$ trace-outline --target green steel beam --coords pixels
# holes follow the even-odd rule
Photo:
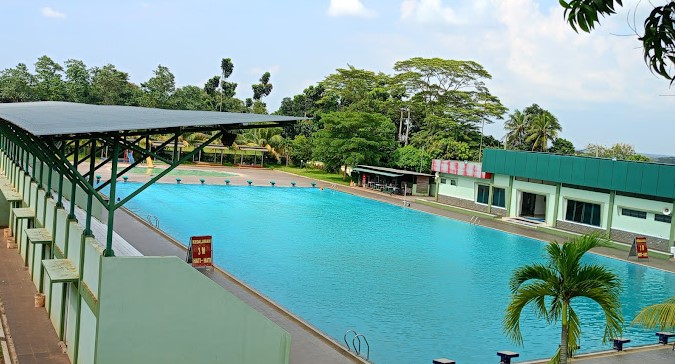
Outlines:
[[[112,242],[114,222],[114,218],[115,206],[114,202],[116,197],[116,178],[111,177],[117,175],[118,156],[120,151],[120,144],[119,142],[120,138],[119,133],[115,133],[114,137],[113,152],[112,154],[115,158],[111,158],[111,174],[110,185],[109,200],[107,206],[108,215],[106,242],[106,248],[104,251],[104,257],[110,257],[115,255],[112,249]]]

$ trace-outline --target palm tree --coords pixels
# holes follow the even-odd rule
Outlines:
[[[620,334],[623,322],[619,296],[621,284],[617,275],[600,265],[588,265],[579,263],[582,257],[590,249],[604,244],[605,240],[598,235],[585,235],[576,238],[562,245],[552,242],[546,246],[546,264],[536,263],[515,269],[510,281],[512,296],[503,321],[505,333],[515,342],[522,345],[523,341],[519,320],[524,307],[532,304],[538,316],[551,323],[561,320],[562,325],[560,346],[549,363],[567,363],[569,354],[575,349],[581,335],[581,328],[578,316],[572,307],[573,299],[580,297],[586,297],[596,302],[605,314],[605,326],[603,342]]]
[[[638,314],[632,322],[631,325],[638,324],[644,326],[649,329],[653,329],[659,327],[664,330],[667,330],[675,328],[675,296],[668,299],[662,303],[656,304],[643,308]]]
[[[549,140],[554,140],[558,135],[562,128],[557,119],[549,111],[544,111],[542,114],[533,115],[532,119],[527,131],[528,135],[526,141],[532,144],[532,150],[547,151]]]
[[[520,149],[524,143],[529,125],[530,118],[519,110],[516,109],[513,114],[509,115],[509,119],[505,122],[504,127],[507,132],[505,136],[505,145],[509,148]]]

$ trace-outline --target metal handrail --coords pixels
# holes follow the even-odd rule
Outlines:
[[[361,356],[361,338],[365,342],[367,351],[366,350],[366,355],[365,359],[369,361],[370,348],[369,344],[365,336],[365,335],[357,333],[355,330],[351,329],[346,331],[343,337],[343,339],[347,347],[348,351],[353,351],[357,356]],[[351,347],[347,340],[347,336],[351,333],[353,333],[352,342]]]
[[[148,215],[146,219],[150,225],[154,226],[155,228],[159,228],[159,218],[154,215]]]
[[[359,338],[363,338],[363,339],[366,344],[367,352],[365,360],[369,360],[369,350],[370,352],[369,344],[364,334],[357,334],[352,340],[352,345],[354,346],[355,350],[354,350],[356,354],[360,356],[361,354],[361,339]],[[356,347],[356,343],[355,345],[354,340],[358,340],[358,350]]]
[[[355,336],[359,334],[354,330],[350,329],[351,330],[346,331],[343,337],[343,339],[349,351],[352,351],[350,346],[347,340],[347,336],[351,331]]]

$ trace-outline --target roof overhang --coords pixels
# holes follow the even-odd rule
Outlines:
[[[160,134],[165,131],[180,131],[184,132],[197,131],[224,130],[247,128],[263,123],[257,127],[279,126],[305,119],[304,118],[261,114],[182,110],[169,110],[129,106],[107,105],[95,105],[65,102],[49,102],[0,103],[0,119],[7,121],[33,135],[40,137],[51,136],[51,137],[68,136],[72,139],[79,135],[87,137],[114,132],[130,135],[139,131],[147,133]]]

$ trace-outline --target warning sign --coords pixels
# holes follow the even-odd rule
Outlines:
[[[635,256],[639,259],[648,259],[648,254],[647,239],[644,237],[637,236],[639,237],[635,237],[634,241],[631,247],[628,257]]]
[[[212,236],[192,236],[190,239],[190,244],[188,254],[189,263],[191,263],[193,267],[200,268],[208,267],[212,267]]]

